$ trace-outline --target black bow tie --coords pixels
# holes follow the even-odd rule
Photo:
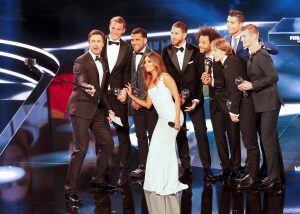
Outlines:
[[[135,52],[136,55],[143,55],[145,53],[141,52]]]
[[[113,44],[118,46],[120,43],[121,42],[108,41],[108,44],[111,45]]]
[[[104,62],[103,61],[102,57],[96,56],[95,61],[99,60],[100,62]]]
[[[182,48],[181,46],[180,48],[174,47],[177,53],[179,51],[183,52],[184,50],[183,46]]]

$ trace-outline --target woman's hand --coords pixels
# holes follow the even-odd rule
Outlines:
[[[177,118],[176,116],[174,123],[174,128],[177,130],[181,129],[180,128],[180,118],[179,117]]]
[[[132,97],[133,96],[132,91],[132,87],[130,83],[129,82],[126,86],[126,91],[129,97]]]

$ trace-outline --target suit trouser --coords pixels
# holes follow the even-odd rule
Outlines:
[[[209,143],[207,135],[207,130],[205,118],[205,114],[203,104],[200,104],[196,106],[196,107],[193,111],[189,113],[189,115],[193,124],[196,138],[199,150],[199,156],[202,163],[203,167],[209,169],[211,166],[211,159],[210,154]],[[178,151],[181,162],[184,169],[186,169],[190,167],[190,160],[189,151],[188,140],[186,131],[179,131],[178,135],[177,136],[177,141]],[[184,113],[184,121],[183,126],[186,126],[186,113]]]
[[[222,169],[227,168],[231,170],[236,170],[240,167],[241,159],[240,136],[239,125],[231,122],[229,115],[226,115],[222,112],[217,110],[213,111],[211,107],[210,111],[212,124],[213,128],[214,136],[221,164]],[[230,159],[229,154],[227,140],[228,138],[230,150]],[[227,132],[227,138],[225,137]]]
[[[258,144],[257,139],[256,116],[254,109],[253,102],[251,97],[247,97],[249,98],[242,98],[242,102],[240,108],[240,128],[244,145],[247,151],[247,161],[246,170],[248,174],[249,174],[251,178],[256,179],[258,174],[259,168],[259,164],[260,156]]]
[[[140,164],[146,166],[146,163],[148,152],[149,143],[151,139],[155,126],[157,122],[158,116],[156,112],[154,107],[152,106],[150,109],[142,108],[138,110],[132,110],[132,113],[135,126],[136,135],[138,143],[139,155],[139,160]],[[148,131],[148,136],[147,134]]]
[[[119,101],[118,101],[114,95],[109,95],[108,98],[113,111],[115,112],[116,116],[120,117],[122,122],[123,126],[119,126],[118,124],[112,123],[115,127],[118,138],[119,144],[120,165],[120,169],[122,170],[126,170],[129,166],[131,154],[131,144],[129,134],[128,112],[128,106],[127,104],[123,104]]]
[[[279,141],[278,137],[277,124],[280,108],[279,104],[276,109],[272,111],[265,112],[261,112],[257,113],[257,117],[259,120],[260,124],[261,142],[262,142],[266,158],[268,177],[269,177],[276,180],[280,180],[280,171],[284,171],[282,159],[280,149]]]
[[[71,120],[73,129],[74,141],[75,145],[74,148],[69,165],[65,188],[66,191],[73,191],[76,189],[76,185],[80,172],[89,144],[89,128],[95,136],[96,144],[95,148],[99,151],[96,151],[96,165],[95,172],[93,178],[94,182],[100,182],[104,181],[104,179],[114,144],[109,124],[103,111],[98,109],[95,114],[93,119],[90,120],[73,116],[71,116]]]

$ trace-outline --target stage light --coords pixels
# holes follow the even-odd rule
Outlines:
[[[19,47],[20,47],[31,50],[35,51],[47,56],[53,60],[53,62],[54,60],[59,67],[60,65],[59,60],[53,55],[50,53],[42,49],[26,44],[13,41],[6,40],[0,39],[0,43],[1,43],[14,46]]]
[[[13,182],[21,178],[25,175],[25,172],[23,168],[12,166],[0,166],[0,184],[9,183],[9,182]]]
[[[0,73],[2,73],[17,77],[25,80],[36,85],[39,83],[35,80],[25,75],[15,72],[16,71],[11,71],[6,69],[0,68]]]

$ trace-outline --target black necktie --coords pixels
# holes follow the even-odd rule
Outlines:
[[[174,47],[177,53],[179,51],[183,52],[184,50],[183,46],[182,48],[181,46],[180,48]]]
[[[96,56],[95,61],[99,60],[102,64],[103,61],[102,57]]]
[[[145,53],[141,52],[135,52],[136,55],[143,55]]]
[[[113,44],[118,46],[120,43],[121,42],[108,41],[108,44],[111,45]]]

